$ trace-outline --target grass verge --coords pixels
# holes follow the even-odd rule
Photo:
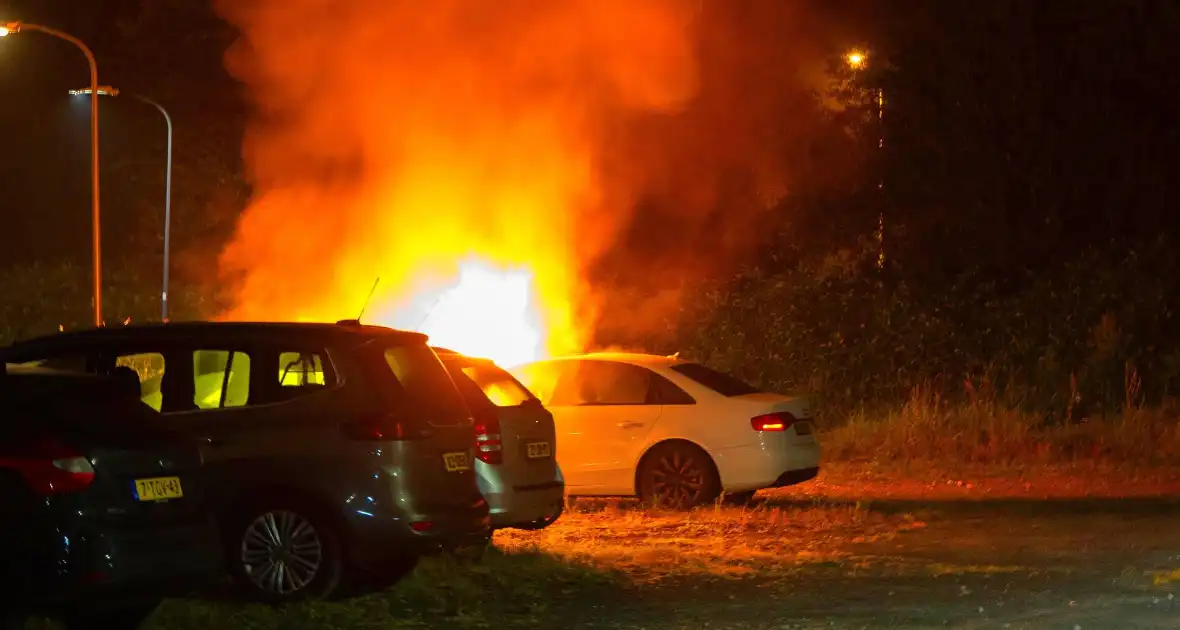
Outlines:
[[[846,463],[928,462],[951,468],[966,463],[983,463],[1009,465],[1090,463],[1129,464],[1142,468],[1180,465],[1180,413],[1171,408],[1142,408],[1131,406],[1119,414],[1083,419],[1070,424],[1051,423],[1045,416],[1004,407],[993,402],[981,401],[963,404],[948,404],[931,390],[918,389],[900,409],[877,415],[857,413],[843,424],[825,431],[821,437],[826,459]]]

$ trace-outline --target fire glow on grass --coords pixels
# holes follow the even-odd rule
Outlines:
[[[627,219],[626,184],[608,179],[602,165],[625,166],[618,155],[607,155],[604,138],[633,115],[679,111],[695,92],[697,80],[692,27],[698,0],[436,0],[218,0],[219,12],[239,29],[240,38],[227,55],[227,67],[248,89],[254,109],[244,148],[254,194],[220,260],[220,269],[233,287],[235,305],[225,319],[333,321],[357,316],[376,278],[381,278],[363,320],[428,333],[432,344],[510,364],[581,349],[583,337],[572,306],[586,293],[582,273],[608,248]]]

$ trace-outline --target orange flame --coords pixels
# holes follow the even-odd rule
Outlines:
[[[510,364],[579,349],[585,336],[576,319],[586,265],[611,245],[620,221],[621,195],[603,175],[602,136],[625,115],[641,111],[666,111],[682,106],[696,88],[690,29],[696,0],[564,0],[560,2],[460,0],[417,2],[400,0],[223,0],[218,8],[242,33],[227,57],[228,67],[248,86],[257,106],[245,150],[256,192],[220,262],[223,273],[235,281],[236,305],[226,318],[331,320],[356,317],[376,277],[381,279],[365,320],[427,332],[436,344]]]
[[[534,297],[535,285],[532,273],[526,269],[506,270],[498,269],[477,259],[471,259],[460,264],[457,280],[449,285],[414,295],[411,308],[390,310],[375,317],[381,323],[398,328],[418,330],[427,334],[435,345],[457,349],[469,355],[490,358],[505,366],[512,366],[545,357],[548,350],[545,331],[556,332],[564,322],[554,322],[547,327],[545,317],[546,310]],[[410,321],[415,316],[419,321]]]

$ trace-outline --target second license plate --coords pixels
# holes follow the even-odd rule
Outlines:
[[[534,459],[547,458],[551,456],[551,446],[549,442],[533,442],[526,445],[527,458]]]
[[[443,458],[445,467],[448,472],[459,472],[469,470],[470,466],[469,460],[466,452],[451,452],[443,454]]]

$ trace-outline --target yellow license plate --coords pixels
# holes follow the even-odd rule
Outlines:
[[[547,458],[551,456],[551,445],[547,442],[534,442],[526,444],[527,457],[532,459]]]
[[[445,467],[448,472],[457,472],[469,470],[470,466],[466,452],[452,452],[443,454],[443,458]]]
[[[140,501],[161,501],[182,498],[184,494],[179,477],[161,477],[159,478],[137,479],[135,483],[136,498]]]

